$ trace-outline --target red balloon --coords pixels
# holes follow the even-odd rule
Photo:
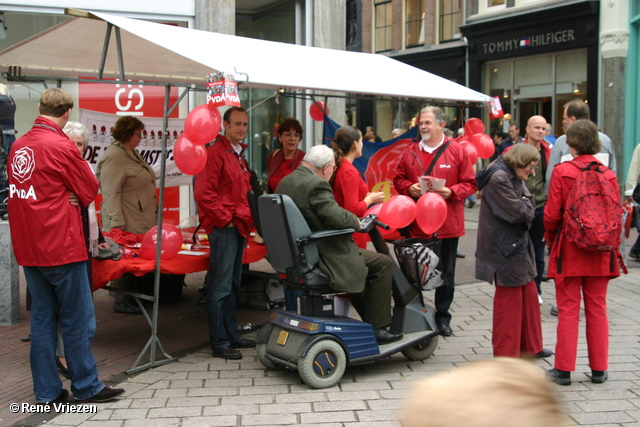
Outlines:
[[[185,120],[184,129],[190,140],[193,144],[204,145],[208,143],[214,139],[220,131],[221,117],[217,107],[210,107],[205,104],[195,108],[190,112]]]
[[[465,136],[469,138],[474,135],[482,133],[485,131],[485,126],[483,122],[478,118],[471,118],[466,122],[464,126]]]
[[[173,258],[181,248],[183,239],[182,238],[182,234],[178,228],[170,224],[162,224],[161,241],[161,260],[167,260]],[[153,226],[144,236],[141,246],[140,254],[143,259],[154,260],[156,256],[156,252],[158,237],[157,226]]]
[[[192,143],[185,132],[179,136],[174,147],[173,155],[174,161],[179,170],[188,175],[195,175],[202,171],[206,164],[207,160],[207,154],[205,146]]]
[[[478,156],[483,159],[487,159],[491,157],[494,153],[495,149],[495,145],[491,137],[486,134],[479,133],[481,134],[476,134],[471,137],[471,141],[475,146]]]
[[[315,101],[311,106],[309,110],[310,116],[316,121],[324,121],[324,113],[329,116],[330,111],[329,107],[325,107],[324,102],[320,101]]]
[[[416,217],[416,221],[423,232],[430,235],[435,233],[444,223],[447,215],[447,208],[445,200],[440,194],[429,192],[421,196],[417,203],[418,213]]]
[[[378,216],[379,216],[381,210],[384,204],[380,203],[372,206],[365,212],[365,216],[371,214]],[[390,227],[389,230],[386,230],[378,226],[379,227],[377,227],[381,234],[383,238],[385,238],[395,233],[397,231],[392,227]],[[379,220],[383,223],[385,221]]]
[[[475,145],[466,141],[466,144],[464,144],[464,148],[472,164],[472,165],[477,163],[478,157],[477,149],[476,149]]]
[[[417,210],[416,203],[410,197],[403,195],[395,195],[384,203],[381,209],[379,217],[381,221],[394,228],[399,229],[405,227],[413,222],[416,216]]]

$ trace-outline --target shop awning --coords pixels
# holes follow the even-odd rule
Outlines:
[[[126,18],[90,11],[89,18],[74,17],[0,52],[0,69],[6,72],[9,66],[21,67],[21,74],[26,76],[75,77],[94,77],[98,76],[108,23],[121,30],[122,62],[125,79],[203,85],[207,74],[218,71],[235,74],[237,80],[246,82],[250,87],[293,90],[306,89],[387,97],[396,97],[480,103],[490,100],[488,96],[443,78],[382,55],[343,51],[267,41],[198,30]],[[111,34],[102,78],[119,78],[121,72],[115,34]]]

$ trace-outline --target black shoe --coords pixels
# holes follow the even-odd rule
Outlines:
[[[219,350],[214,350],[213,353],[213,357],[221,358],[226,359],[242,359],[242,354],[230,346],[229,346]]]
[[[471,208],[469,209],[473,208],[476,203],[474,199],[473,201],[469,201],[468,204],[468,208]]]
[[[246,339],[242,337],[241,337],[236,340],[232,340],[230,345],[234,348],[252,348],[256,346],[256,342],[253,340]]]
[[[562,371],[554,368],[547,371],[548,377],[559,385],[566,386],[571,385],[570,372],[566,371]]]
[[[76,399],[76,403],[87,403],[91,402],[96,403],[100,403],[107,402],[112,400],[118,396],[124,393],[126,391],[123,389],[116,389],[108,387],[104,387],[100,392],[93,396],[89,398],[85,399]]]
[[[545,275],[545,277],[544,275],[541,279],[542,282],[547,282],[549,281],[549,277]]]
[[[375,330],[375,334],[377,342],[381,344],[386,344],[397,341],[403,338],[403,333],[396,334],[391,332],[385,328],[379,328]]]
[[[453,332],[449,325],[448,325],[441,323],[437,325],[439,331],[442,336],[452,336],[453,334]]]
[[[550,315],[558,317],[558,310],[557,306],[552,306],[550,310]]]
[[[630,257],[636,260],[636,261],[640,261],[640,253],[631,253],[630,251],[629,256]]]
[[[552,351],[548,349],[542,349],[542,350],[534,355],[535,358],[545,358],[549,357],[554,354],[553,351]]]
[[[465,258],[466,256],[467,255],[460,253],[458,250],[456,254],[457,258]]]
[[[136,305],[127,302],[121,301],[116,301],[114,304],[114,312],[117,313],[127,314],[134,315],[141,315],[142,313],[141,309]]]
[[[69,395],[69,392],[65,389],[61,389],[61,390],[58,396],[52,401],[48,402],[36,403],[36,405],[47,405],[55,403],[61,403],[65,401]]]
[[[20,340],[23,342],[29,342],[31,341],[31,337],[30,335],[32,334],[30,334]]]
[[[592,373],[591,382],[597,384],[601,384],[605,382],[608,378],[608,372],[606,371],[592,371]]]
[[[65,378],[70,379],[70,375],[68,369],[68,368],[63,365],[62,364],[59,357],[56,357],[56,363],[58,368],[60,372]]]

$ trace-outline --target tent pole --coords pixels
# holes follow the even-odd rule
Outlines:
[[[113,24],[107,22],[107,27],[104,41],[102,53],[99,66],[97,79],[102,81],[103,76],[104,68],[106,61],[106,57],[108,52],[108,48]]]
[[[167,140],[168,118],[170,113],[169,106],[171,84],[165,84],[165,90],[164,111],[163,120],[162,139],[161,162],[158,213],[158,225],[157,223],[158,237],[156,247],[156,262],[154,282],[153,308],[151,325],[152,329],[152,333],[149,341],[142,351],[132,367],[126,373],[133,373],[179,360],[167,354],[164,350],[157,335],[160,276],[161,255],[162,243],[162,231],[164,200],[166,164],[167,149],[166,151]],[[148,347],[150,350],[150,361],[148,364],[136,367],[142,356],[146,351]],[[156,362],[156,343],[164,355],[167,359]]]
[[[125,79],[124,65],[123,58],[123,52],[122,48],[121,39],[120,28],[116,26],[115,30],[118,61],[120,77],[120,78],[123,82]],[[169,101],[164,101],[167,102]]]

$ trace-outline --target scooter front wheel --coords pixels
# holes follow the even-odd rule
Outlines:
[[[411,347],[402,350],[402,354],[409,359],[414,361],[418,361],[428,359],[433,353],[437,347],[439,335],[436,335]]]
[[[325,339],[314,344],[308,351],[306,356],[299,358],[298,363],[298,371],[302,380],[311,387],[316,389],[332,387],[337,384],[342,377],[345,371],[347,363],[346,355],[341,345],[336,341],[329,339]]]

